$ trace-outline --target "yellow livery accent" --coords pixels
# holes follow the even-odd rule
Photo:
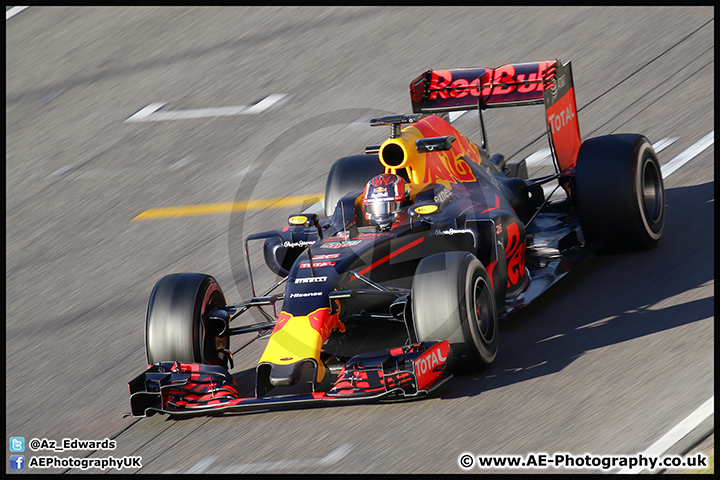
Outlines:
[[[475,182],[476,178],[469,163],[481,164],[481,156],[478,147],[443,119],[437,116],[429,116],[416,123],[404,128],[399,137],[387,139],[381,146],[379,152],[380,161],[386,169],[386,173],[395,173],[400,169],[405,169],[412,184],[423,186],[432,183],[439,183],[450,189],[459,182]],[[415,143],[418,139],[439,137],[452,136],[456,139],[450,150],[446,150],[430,152],[418,152]]]
[[[308,219],[306,216],[300,215],[296,215],[298,216],[292,216],[288,219],[288,223],[291,225],[304,225],[307,221],[308,223]]]
[[[438,210],[438,206],[436,205],[424,205],[417,207],[413,210],[416,212],[423,215],[428,214],[434,213]]]
[[[330,315],[330,308],[320,308],[305,316],[294,316],[284,311],[279,314],[277,322],[259,363],[269,363],[279,365],[293,364],[306,359],[314,359],[318,365],[318,375],[317,382],[321,381],[325,374],[324,364],[320,359],[321,348],[333,330],[345,331],[345,327],[339,320],[337,314]]]

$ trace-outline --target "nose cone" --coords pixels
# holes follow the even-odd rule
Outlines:
[[[325,374],[325,367],[320,358],[322,346],[333,330],[345,331],[345,326],[340,322],[337,314],[330,315],[330,308],[320,308],[305,316],[294,316],[286,312],[281,313],[258,365],[258,371],[267,372],[269,367],[269,381],[272,386],[288,386],[296,384],[302,372],[302,365],[309,361],[317,364],[317,375],[315,379],[317,383],[321,382]]]
[[[269,376],[269,382],[273,387],[291,386],[296,385],[298,382],[302,373],[303,367],[311,361],[306,359],[298,362],[287,364],[271,364]]]

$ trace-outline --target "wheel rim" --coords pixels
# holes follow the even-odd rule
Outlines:
[[[218,348],[229,348],[229,337],[216,337],[208,335],[205,329],[205,324],[208,320],[210,312],[216,307],[225,306],[224,297],[218,284],[213,282],[211,286],[206,292],[201,306],[199,326],[201,359],[203,363],[215,364]]]
[[[488,292],[488,288],[486,282],[479,276],[475,281],[473,291],[472,316],[473,320],[478,327],[478,331],[485,344],[490,343],[494,336],[494,325],[491,308],[491,299]]]
[[[641,183],[641,200],[642,206],[645,216],[650,223],[657,224],[660,220],[662,215],[664,198],[663,197],[660,174],[654,162],[648,157],[644,162],[642,170]]]

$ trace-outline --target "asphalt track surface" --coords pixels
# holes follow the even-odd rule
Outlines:
[[[714,144],[666,178],[667,224],[658,248],[635,254],[594,257],[538,301],[502,325],[500,353],[492,367],[480,374],[454,378],[436,397],[418,402],[205,417],[176,421],[160,415],[147,419],[122,418],[129,408],[126,382],[145,369],[144,320],[147,299],[155,282],[168,272],[197,271],[215,275],[230,301],[247,298],[248,286],[235,284],[243,277],[241,239],[249,233],[276,228],[301,206],[140,221],[133,218],[151,208],[248,200],[240,186],[255,161],[266,162],[251,191],[253,199],[321,193],[332,161],[386,139],[386,128],[370,128],[366,122],[373,114],[410,113],[408,82],[427,69],[560,59],[572,60],[582,137],[638,131],[652,140],[678,138],[658,155],[664,164],[714,130],[714,15],[713,8],[65,8],[30,7],[6,22],[6,402],[6,435],[38,438],[116,439],[115,451],[25,452],[74,458],[142,456],[142,468],[130,472],[325,473],[461,473],[458,456],[547,452],[626,454],[640,453],[714,394]],[[490,148],[514,159],[545,147],[541,113],[488,116]],[[280,92],[287,101],[256,114],[168,121],[124,122],[153,102],[168,102],[167,111],[247,105]],[[236,378],[248,381],[265,344],[262,339],[236,354]],[[478,134],[476,115],[466,114],[455,124],[472,138]],[[712,418],[685,440],[680,450],[712,431]],[[80,471],[53,467],[44,473]]]

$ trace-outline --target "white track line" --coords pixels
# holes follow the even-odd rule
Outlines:
[[[713,130],[698,141],[661,167],[663,178],[666,178],[678,169],[683,165],[691,160],[714,143],[714,130]]]
[[[262,473],[273,470],[281,470],[294,469],[306,467],[329,466],[342,460],[354,449],[354,445],[348,444],[340,446],[321,459],[288,460],[269,462],[262,462],[241,464],[224,467],[216,467],[212,468],[202,473],[218,473],[222,474],[235,473]]]
[[[693,430],[698,427],[701,423],[714,414],[714,395],[705,402],[688,416],[674,427],[642,453],[645,457],[659,457],[669,450],[669,449]],[[617,472],[619,474],[639,474],[644,469],[634,468],[633,469],[625,468]]]
[[[243,114],[251,114],[260,113],[265,110],[277,104],[286,98],[288,94],[272,94],[267,97],[253,105],[248,108]]]
[[[530,155],[525,159],[526,165],[529,167],[546,163],[550,163],[545,160],[552,158],[551,157],[551,150],[548,148],[543,148]]]
[[[211,456],[202,460],[197,463],[186,472],[188,474],[197,474],[205,472],[216,460],[219,457],[215,456]],[[168,473],[167,471],[162,473]],[[174,473],[176,472],[171,472]]]
[[[659,457],[669,450],[675,444],[691,432],[710,416],[714,414],[714,395],[687,417],[679,423],[642,453],[645,457]],[[666,178],[706,149],[714,144],[714,130],[713,130],[668,162],[661,166],[662,176]],[[526,158],[526,163],[543,163],[550,153],[550,149],[542,149]],[[668,137],[660,140],[653,145],[656,153],[663,150],[676,141],[678,137]],[[626,468],[619,471],[618,474],[639,473],[644,470],[637,468],[632,469]],[[547,185],[544,189],[547,196],[551,189]]]
[[[6,10],[6,21],[13,17],[14,16],[28,8],[30,7],[28,6],[14,6]]]
[[[679,137],[666,137],[653,144],[653,148],[657,154],[666,148],[671,145],[679,139]]]
[[[136,122],[157,121],[180,120],[228,116],[258,114],[274,106],[278,106],[290,97],[286,94],[272,94],[254,104],[249,105],[183,110],[158,111],[167,103],[160,102],[151,104],[145,107],[124,121],[126,122]]]
[[[147,120],[147,118],[165,105],[166,105],[166,102],[161,102],[157,103],[153,103],[143,108],[129,118],[124,121],[126,122],[138,122]]]
[[[132,175],[160,174],[179,170],[194,160],[194,156],[188,155],[168,166],[149,167],[141,168],[130,167],[111,169],[94,169],[77,172],[76,171],[81,165],[72,164],[63,166],[45,178],[51,180],[53,179],[72,180],[88,178],[110,178],[119,176]]]
[[[450,122],[451,123],[452,123],[459,118],[467,113],[468,113],[469,110],[465,110],[463,111],[458,111],[450,112],[448,117]]]
[[[527,167],[531,167],[544,164],[549,164],[551,159],[551,150],[548,148],[543,148],[530,155],[525,159]],[[680,138],[678,137],[666,137],[653,144],[653,147],[656,153],[658,153],[674,143]]]
[[[353,450],[355,446],[351,444],[344,444],[335,449],[326,456],[322,458],[299,460],[289,460],[269,462],[261,462],[240,464],[223,467],[219,466],[213,467],[219,457],[217,456],[210,456],[201,460],[191,467],[186,473],[201,473],[205,474],[218,473],[263,473],[268,471],[302,467],[329,466],[342,460]],[[176,469],[171,469],[161,472],[164,474],[174,474],[178,473]]]
[[[665,178],[706,148],[713,143],[714,130],[672,160],[661,167],[664,179]],[[551,152],[549,148],[543,148],[526,157],[526,163],[528,167],[536,166],[548,163],[551,158]],[[657,154],[677,141],[680,137],[666,137],[653,144],[653,148]],[[546,184],[543,188],[546,197],[552,193],[557,184]]]

